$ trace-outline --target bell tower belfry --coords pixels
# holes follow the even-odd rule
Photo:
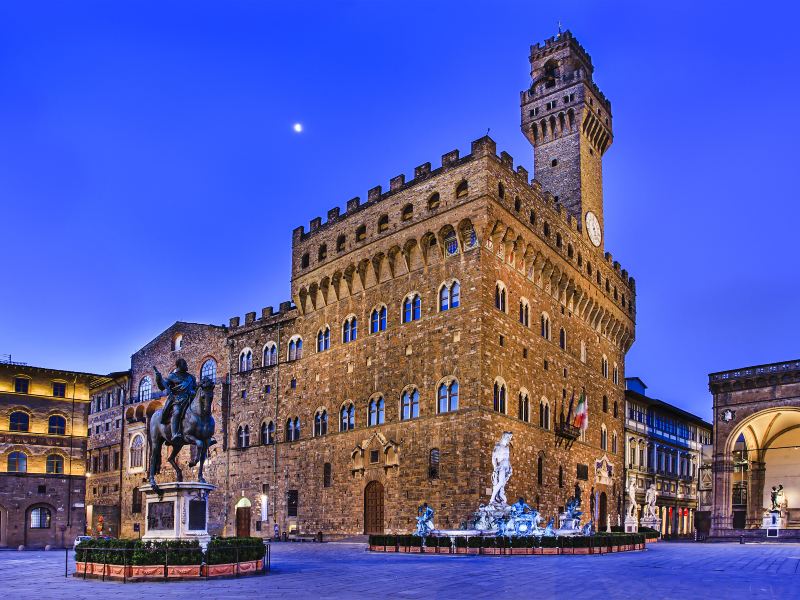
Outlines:
[[[530,61],[532,82],[529,89],[521,93],[521,129],[534,148],[534,176],[541,184],[543,190],[550,192],[565,209],[581,223],[581,230],[595,246],[602,248],[603,222],[602,157],[613,141],[611,105],[593,81],[593,68],[590,57],[568,30],[540,44],[531,45]]]

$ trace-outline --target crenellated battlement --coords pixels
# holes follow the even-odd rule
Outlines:
[[[496,142],[487,135],[471,142],[471,153],[462,157],[457,149],[443,154],[438,168],[432,169],[429,161],[414,168],[414,178],[407,181],[403,174],[390,178],[389,189],[384,192],[382,186],[378,185],[371,188],[367,193],[367,201],[363,204],[358,196],[346,202],[346,209],[343,213],[338,206],[327,211],[328,220],[324,222],[319,216],[311,220],[308,232],[302,225],[293,230],[293,246],[305,245],[323,232],[342,224],[402,192],[409,190],[430,180],[481,158],[488,158],[518,185],[530,191],[535,199],[537,212],[555,228],[561,229],[564,233],[571,232],[578,240],[582,238],[582,223],[571,214],[549,191],[543,190],[540,182],[530,178],[528,170],[521,166],[514,167],[514,158],[506,151],[497,152]],[[633,290],[633,279],[628,276],[627,271],[614,261],[610,253],[606,253],[604,260],[622,284]],[[369,237],[355,244],[367,245],[372,242],[373,238]],[[331,256],[318,260],[316,264],[335,259]],[[591,251],[587,246],[586,253]]]
[[[296,307],[292,301],[285,301],[280,303],[278,311],[275,311],[273,306],[262,307],[260,319],[256,317],[257,312],[253,311],[249,312],[244,315],[244,321],[242,324],[240,316],[234,316],[229,319],[229,330],[232,332],[256,325],[260,326],[274,324],[279,322],[293,319],[296,315]]]

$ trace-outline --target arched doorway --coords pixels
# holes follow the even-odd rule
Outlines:
[[[250,537],[251,510],[251,503],[247,498],[243,497],[236,503],[236,537]]]
[[[601,529],[606,526],[608,513],[607,510],[607,496],[605,492],[601,492],[599,498],[599,515],[598,522],[596,525],[596,529]]]
[[[364,534],[384,534],[384,486],[378,481],[372,481],[367,484],[364,494]]]

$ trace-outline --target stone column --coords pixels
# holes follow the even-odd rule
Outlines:
[[[711,529],[710,536],[722,535],[732,529],[732,482],[733,464],[731,455],[715,454],[712,466],[713,473]]]
[[[761,526],[763,509],[763,498],[765,479],[765,463],[758,461],[750,461],[750,467],[748,492],[746,527],[751,528],[757,528]]]

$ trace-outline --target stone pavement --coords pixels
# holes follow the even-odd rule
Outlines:
[[[595,556],[494,556],[377,554],[365,552],[363,544],[339,544],[279,543],[272,546],[272,573],[266,576],[212,581],[128,584],[64,578],[64,551],[0,551],[0,589],[2,600],[43,599],[155,599],[202,595],[207,599],[240,598],[408,598],[484,598],[499,599],[530,598],[623,599],[749,599],[772,598],[787,600],[800,597],[800,544],[719,544],[663,543],[651,545],[647,551]],[[69,570],[75,570],[70,550]]]

